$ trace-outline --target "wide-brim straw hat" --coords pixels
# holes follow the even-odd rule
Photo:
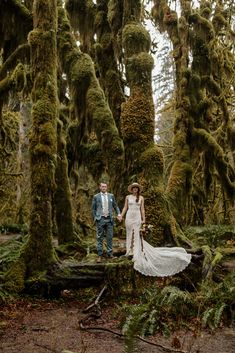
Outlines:
[[[141,193],[142,189],[143,190],[142,186],[136,182],[133,183],[128,186],[128,191],[131,192],[133,191],[131,190],[135,187],[137,187]]]

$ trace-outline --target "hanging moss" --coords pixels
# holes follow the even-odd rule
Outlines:
[[[115,37],[122,25],[123,4],[123,2],[118,0],[117,0],[109,0],[108,3],[108,11],[107,18],[111,28],[114,35]]]
[[[209,133],[202,129],[194,129],[193,132],[193,138],[195,142],[196,140],[199,147],[208,150],[213,157],[214,162],[219,175],[220,181],[224,188],[227,194],[228,198],[232,200],[234,198],[235,192],[235,183],[231,181],[228,172],[229,167],[227,161],[225,160],[225,156],[223,151],[221,147]]]
[[[95,29],[97,37],[97,41],[95,47],[95,57],[98,71],[99,81],[102,88],[106,96],[115,121],[117,127],[120,133],[120,117],[121,103],[125,100],[123,84],[119,70],[118,71],[116,56],[120,54],[117,53],[118,50],[116,41],[115,36],[110,27],[110,23],[108,21],[108,11],[109,1],[98,1],[97,6],[97,12],[95,22]]]
[[[79,31],[79,39],[82,51],[85,52],[90,52],[92,44],[94,41],[94,23],[96,10],[96,6],[92,0],[66,0],[65,5],[69,18],[71,25],[75,31]]]
[[[224,10],[222,6],[221,7],[219,3],[217,3],[215,9],[214,14],[212,19],[212,23],[214,28],[216,32],[217,33],[218,33],[227,27],[228,27],[228,22],[226,17],[229,15]]]
[[[98,143],[92,143],[90,144],[86,144],[85,146],[81,145],[81,152],[83,155],[84,164],[87,168],[95,180],[100,180],[101,178],[102,172],[105,168],[105,164],[103,160],[103,153]],[[92,160],[92,163],[89,162]]]
[[[203,0],[203,1],[200,2],[200,12],[201,16],[207,19],[209,19],[210,16],[212,12],[212,4],[208,1]]]
[[[66,141],[64,135],[65,134],[62,121],[58,119],[57,124],[57,161],[55,178],[56,186],[56,190],[53,198],[56,217],[58,244],[65,244],[74,241],[75,238],[74,233],[73,224],[72,203],[72,199],[69,181],[68,174],[68,163],[66,153]]]
[[[18,92],[22,91],[26,85],[26,76],[25,69],[23,65],[24,64],[19,63],[11,75],[6,77],[2,80],[0,82],[0,91],[2,95],[8,93],[9,90],[12,90]]]
[[[13,73],[12,80],[13,80],[13,84],[17,92],[18,91],[22,91],[23,89],[26,85],[26,75],[24,66],[22,64],[18,64],[15,69]]]
[[[215,37],[214,29],[212,23],[198,13],[196,12],[189,16],[189,24],[196,24],[198,25],[196,34],[201,40],[206,41],[210,40]]]
[[[228,142],[230,146],[233,151],[235,150],[235,128],[230,125],[228,127]]]
[[[91,126],[97,135],[98,140],[105,157],[107,156],[107,166],[111,176],[114,181],[122,168],[123,159],[123,146],[111,112],[108,106],[103,92],[100,87],[95,74],[94,66],[91,59],[88,55],[81,53],[77,46],[74,38],[71,33],[69,25],[64,12],[64,10],[61,5],[58,10],[59,10],[59,50],[60,52],[62,65],[69,79],[70,89],[75,106],[75,111],[79,112],[78,118],[91,119],[83,126]],[[85,102],[84,99],[81,107],[80,102],[81,97],[85,97]],[[115,141],[115,145],[111,143],[113,141]]]
[[[0,48],[4,50],[2,51],[3,63],[8,59],[16,48],[23,43],[27,43],[27,36],[29,32],[33,26],[32,15],[30,10],[19,0],[13,1],[0,1],[0,31],[1,35]],[[24,26],[21,24],[24,23]]]

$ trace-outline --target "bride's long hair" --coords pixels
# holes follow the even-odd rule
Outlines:
[[[140,190],[139,187],[136,195],[136,203],[140,202],[139,201],[139,198]]]

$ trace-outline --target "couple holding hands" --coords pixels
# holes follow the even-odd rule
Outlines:
[[[103,254],[103,240],[106,235],[107,249],[107,255],[110,259],[114,258],[112,250],[113,230],[113,208],[117,214],[117,219],[121,222],[125,214],[126,238],[126,256],[131,256],[134,264],[134,269],[147,276],[160,276],[158,277],[170,276],[184,270],[191,260],[191,254],[188,254],[182,247],[154,247],[147,242],[141,235],[140,230],[142,225],[145,225],[145,217],[144,198],[141,194],[142,188],[140,184],[133,183],[127,187],[130,194],[126,196],[124,206],[121,213],[113,194],[107,192],[108,186],[106,182],[101,182],[99,187],[101,191],[93,197],[92,204],[92,214],[96,224],[96,233],[98,257],[97,262],[101,262]]]

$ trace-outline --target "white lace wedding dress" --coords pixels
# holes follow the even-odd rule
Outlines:
[[[152,246],[140,236],[141,219],[140,206],[140,201],[136,203],[136,196],[128,195],[128,208],[125,221],[126,227],[126,255],[133,255],[134,269],[147,276],[155,276],[164,277],[173,275],[185,269],[191,261],[191,254],[188,254],[185,249],[178,247],[154,247]]]

